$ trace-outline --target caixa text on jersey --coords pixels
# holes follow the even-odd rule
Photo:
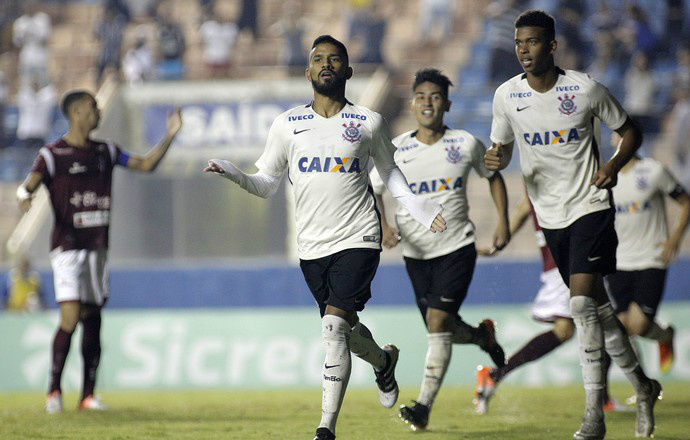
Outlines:
[[[327,173],[357,173],[361,172],[360,163],[360,159],[356,157],[336,157],[327,157],[323,158],[319,157],[301,157],[298,161],[298,167],[300,171],[308,173],[312,172]]]
[[[530,133],[523,133],[523,137],[527,145],[546,145],[563,144],[579,140],[580,138],[577,128],[572,128],[568,129],[556,130],[542,132]]]

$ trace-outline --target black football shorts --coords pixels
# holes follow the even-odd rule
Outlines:
[[[666,279],[667,269],[660,269],[652,268],[648,269],[635,271],[619,271],[606,277],[606,284],[608,292],[616,313],[627,311],[631,302],[637,303],[645,314],[652,320],[655,316],[663,294]]]
[[[325,312],[326,305],[330,305],[346,311],[362,311],[366,303],[371,297],[371,284],[379,264],[380,258],[380,250],[374,249],[347,249],[328,256],[312,260],[300,260],[300,265],[306,282],[320,309],[321,317]]]
[[[459,309],[467,294],[472,278],[476,262],[477,255],[474,242],[449,254],[426,260],[404,257],[406,268],[412,284],[417,304],[425,320],[427,307],[439,309],[455,315]]]
[[[570,225],[561,229],[550,229],[542,228],[547,242],[563,280],[569,287],[569,279],[571,274],[584,273],[598,273],[602,275],[607,275],[616,272],[616,252],[618,241],[614,223],[615,210],[609,209],[588,214],[578,219]]]

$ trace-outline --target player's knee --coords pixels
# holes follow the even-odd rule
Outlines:
[[[361,337],[367,339],[373,339],[373,336],[370,330],[363,323],[359,322],[357,322],[357,324],[351,328],[351,332],[353,337],[356,336]]]
[[[75,318],[61,317],[59,327],[64,331],[69,333],[73,333],[76,329],[79,320]]]
[[[427,328],[430,333],[452,332],[454,328],[454,316],[444,311],[437,309],[429,308],[427,312]]]
[[[632,320],[628,319],[624,325],[628,334],[636,336],[644,336],[648,331],[650,326],[650,322],[646,319],[636,319]]]
[[[322,319],[322,336],[325,341],[333,341],[337,340],[348,339],[351,331],[351,328],[348,322],[343,318],[333,315],[325,315]]]
[[[60,328],[65,331],[69,333],[74,332],[78,323],[80,319],[80,310],[78,304],[60,304]]]
[[[625,312],[619,313],[618,317],[626,331],[629,335],[642,336],[647,333],[651,324],[650,318],[643,312],[641,307],[635,302],[631,302],[628,308]]]
[[[577,295],[570,298],[570,310],[573,317],[582,316],[586,314],[597,313],[597,302],[592,298],[587,296],[581,295]]]
[[[556,321],[553,331],[559,341],[564,342],[568,341],[572,338],[574,334],[575,328],[573,321],[569,319],[560,319]]]
[[[79,315],[61,315],[60,320],[60,327],[65,331],[70,332],[74,332],[79,322]]]
[[[79,312],[79,319],[82,320],[97,319],[96,317],[100,318],[101,307],[93,305],[82,305]]]

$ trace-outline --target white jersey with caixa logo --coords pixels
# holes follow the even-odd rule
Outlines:
[[[655,268],[662,269],[666,267],[661,258],[662,250],[661,244],[668,239],[668,229],[665,208],[665,196],[675,197],[685,192],[682,188],[666,169],[656,160],[646,158],[637,161],[629,171],[618,173],[618,183],[613,189],[616,212],[615,226],[619,241],[617,252],[617,269],[627,271]]]
[[[461,130],[446,129],[443,137],[432,145],[423,144],[415,136],[417,131],[409,131],[395,138],[393,142],[397,148],[394,158],[396,163],[407,179],[412,192],[422,197],[430,198],[443,205],[448,228],[443,234],[430,234],[427,229],[413,219],[408,210],[399,204],[396,213],[396,222],[403,240],[403,256],[424,260],[446,255],[475,241],[474,226],[470,220],[466,192],[467,179],[472,168],[482,177],[491,177],[493,172],[486,170],[483,159],[487,147],[467,131]],[[370,175],[375,193],[379,194],[384,191],[384,185],[375,169]]]
[[[346,249],[359,248],[380,249],[380,222],[374,196],[369,183],[367,168],[370,157],[378,165],[394,166],[393,155],[395,148],[390,140],[382,117],[377,113],[363,107],[347,103],[339,113],[327,119],[313,111],[311,105],[296,107],[287,111],[276,118],[270,129],[264,152],[256,163],[257,169],[274,176],[282,176],[288,169],[295,196],[295,214],[299,257],[306,260],[324,257]]]
[[[507,81],[498,88],[494,97],[491,142],[505,144],[515,141],[519,149],[521,170],[526,182],[528,193],[542,228],[553,229],[565,228],[584,215],[612,207],[609,191],[597,188],[589,183],[599,168],[599,152],[594,137],[593,127],[594,117],[598,118],[613,130],[621,128],[628,116],[606,87],[581,72],[558,69],[558,78],[554,88],[544,93],[537,92],[528,85],[526,74],[519,75]]]

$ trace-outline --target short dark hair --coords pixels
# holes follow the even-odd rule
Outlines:
[[[515,22],[515,28],[526,27],[536,27],[543,28],[546,33],[546,37],[551,41],[555,39],[555,19],[547,13],[541,10],[527,10],[518,16]]]
[[[443,74],[440,70],[432,68],[424,68],[426,69],[421,69],[416,72],[414,82],[412,87],[413,93],[419,85],[425,82],[429,82],[437,85],[441,88],[445,98],[447,99],[449,95],[449,86],[453,86],[453,84],[447,76]]]
[[[60,107],[62,112],[65,117],[69,117],[68,113],[71,106],[75,103],[87,97],[93,98],[93,94],[91,92],[84,90],[73,90],[66,93],[63,98]]]
[[[349,63],[349,56],[346,48],[344,44],[330,35],[326,34],[327,35],[322,35],[316,38],[313,43],[311,49],[314,49],[318,45],[324,43],[328,43],[333,45],[337,47],[341,54]]]

